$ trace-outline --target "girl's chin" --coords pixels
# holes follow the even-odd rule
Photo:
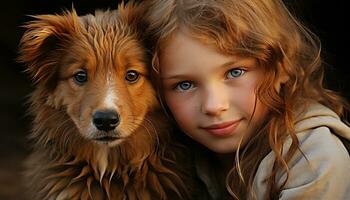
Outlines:
[[[208,149],[218,154],[228,154],[236,152],[237,148],[236,147],[231,145],[229,146],[222,146],[216,145],[218,146],[209,145],[211,146],[206,146]]]

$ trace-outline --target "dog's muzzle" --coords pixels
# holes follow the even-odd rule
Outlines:
[[[103,111],[97,111],[93,114],[93,118],[92,120],[94,125],[97,129],[101,131],[108,132],[114,130],[119,124],[120,123],[120,119],[119,115],[116,111],[110,110],[107,110]]]

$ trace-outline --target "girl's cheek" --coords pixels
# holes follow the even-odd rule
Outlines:
[[[178,112],[180,111],[181,107],[181,102],[182,102],[177,95],[173,95],[172,92],[166,92],[165,95],[165,102],[171,111],[174,115]]]
[[[234,104],[240,108],[244,110],[244,112],[247,112],[253,109],[254,108],[255,98],[255,94],[253,90],[249,88],[242,88],[234,91],[236,92],[231,93],[237,95],[232,95],[232,102],[236,102]]]

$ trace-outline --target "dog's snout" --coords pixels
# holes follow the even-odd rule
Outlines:
[[[105,131],[109,131],[115,129],[118,125],[120,121],[119,115],[117,112],[113,111],[98,111],[93,114],[93,123],[98,130]]]

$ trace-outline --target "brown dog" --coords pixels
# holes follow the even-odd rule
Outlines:
[[[96,11],[95,15],[77,16],[74,9],[61,15],[41,15],[26,25],[27,30],[21,40],[19,60],[27,65],[27,69],[36,84],[36,88],[30,99],[30,111],[34,118],[31,138],[33,142],[33,151],[27,160],[26,181],[33,199],[101,199],[179,199],[187,197],[187,192],[173,162],[174,158],[165,151],[169,136],[169,128],[162,113],[153,88],[150,82],[145,50],[141,44],[137,29],[142,8],[134,4],[125,5],[121,4],[117,11]]]

